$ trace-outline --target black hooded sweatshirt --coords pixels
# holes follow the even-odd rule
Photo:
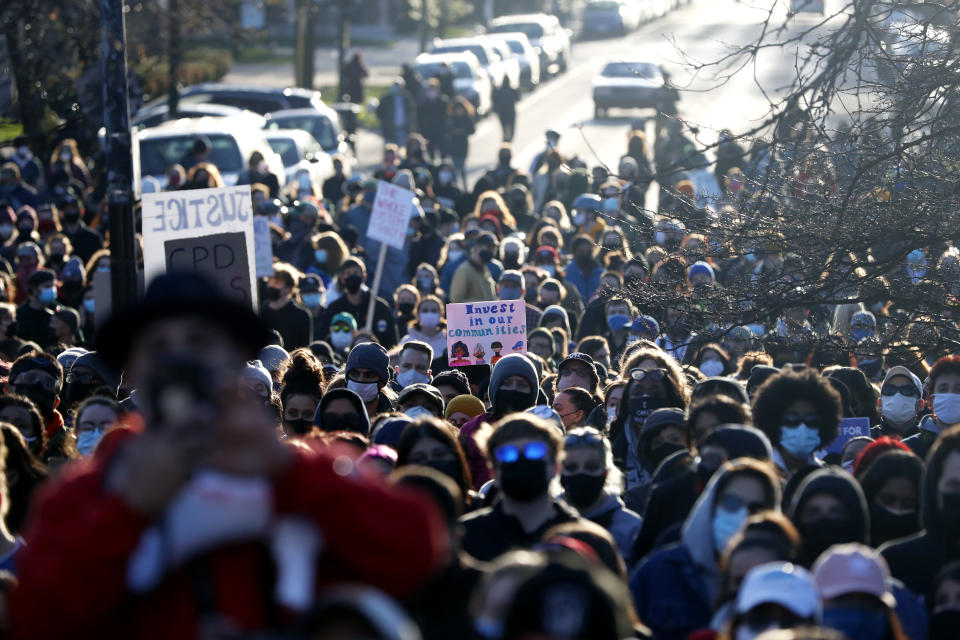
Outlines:
[[[799,486],[791,504],[788,515],[802,536],[801,562],[804,566],[810,567],[821,553],[834,544],[857,542],[869,545],[869,520],[867,504],[863,491],[854,479],[846,472],[836,468],[826,467],[813,472]],[[838,521],[819,521],[817,525],[808,529],[803,526],[799,517],[805,505],[813,495],[827,492],[844,504],[852,516],[852,520],[845,523]]]

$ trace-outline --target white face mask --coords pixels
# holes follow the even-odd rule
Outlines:
[[[403,371],[397,374],[396,379],[398,384],[405,388],[406,387],[416,383],[429,383],[430,379],[429,377],[419,372],[415,369],[411,369],[406,371]]]
[[[348,380],[348,389],[358,394],[365,404],[371,402],[377,397],[379,390],[378,383],[359,383],[352,380]]]
[[[423,328],[428,330],[432,330],[438,326],[440,319],[440,314],[437,312],[421,312],[420,317],[420,323]]]
[[[944,424],[953,424],[960,423],[960,394],[950,393],[937,393],[933,395],[933,411],[937,419]]]
[[[409,408],[403,413],[414,420],[421,418],[425,418],[434,417],[432,413],[427,409],[421,406],[417,405]]]
[[[90,457],[104,434],[97,430],[92,431],[86,431],[77,435],[77,442],[76,446],[79,453],[84,457]]]
[[[898,393],[892,396],[882,396],[881,400],[882,412],[883,417],[895,423],[905,423],[915,418],[916,414],[916,399]]]
[[[351,333],[345,332],[331,332],[331,343],[334,348],[341,351],[347,348],[352,340],[353,337]]]
[[[699,367],[700,371],[707,377],[719,376],[723,373],[724,365],[720,360],[714,359],[702,361]]]

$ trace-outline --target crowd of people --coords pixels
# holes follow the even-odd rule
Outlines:
[[[422,133],[400,131],[370,174],[347,174],[342,157],[328,182],[282,184],[253,156],[247,174],[256,214],[269,220],[274,272],[260,281],[257,314],[196,274],[168,273],[150,283],[142,300],[97,317],[94,274],[111,268],[96,181],[68,139],[44,167],[22,140],[0,179],[0,432],[0,589],[2,629],[16,637],[499,639],[751,639],[946,640],[960,630],[960,426],[960,355],[941,346],[955,343],[956,321],[939,325],[933,342],[922,313],[897,303],[899,290],[955,297],[960,251],[946,243],[907,248],[882,278],[862,278],[862,265],[891,249],[870,246],[870,256],[838,252],[826,271],[799,248],[728,233],[760,179],[775,175],[783,206],[843,183],[842,166],[812,168],[796,160],[796,146],[744,148],[726,132],[710,162],[678,121],[663,120],[650,150],[642,127],[631,127],[616,174],[563,155],[561,135],[551,130],[531,167],[516,167],[509,142],[470,190],[465,189],[463,153]],[[526,310],[526,348],[487,360],[466,349],[448,357],[447,304],[499,300],[520,303]],[[367,235],[380,180],[416,192],[403,248],[386,249]],[[200,139],[169,182],[169,189],[223,186]],[[719,186],[719,198],[707,201],[694,185],[707,173]],[[819,298],[809,283],[839,275],[841,282]],[[848,417],[870,427],[851,438]]]

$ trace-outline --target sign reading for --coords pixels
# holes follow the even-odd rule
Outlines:
[[[863,436],[870,436],[870,422],[869,418],[863,417],[854,417],[852,418],[845,418],[841,420],[838,437],[826,448],[826,453],[842,453],[843,448],[848,441],[856,437]]]
[[[251,305],[257,310],[254,228],[250,186],[218,188],[143,194],[142,205],[144,253],[144,274],[146,283],[169,270],[190,271],[200,273],[214,281],[224,294]]]
[[[448,358],[451,366],[461,366],[486,363],[495,364],[502,357],[510,353],[525,353],[527,333],[525,303],[521,300],[450,304],[446,306],[447,315],[447,334]]]
[[[371,216],[369,227],[366,232],[367,237],[398,249],[402,249],[405,241],[415,194],[411,191],[380,180],[377,190]]]

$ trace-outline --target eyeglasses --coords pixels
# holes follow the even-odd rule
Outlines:
[[[821,416],[814,414],[810,414],[803,416],[793,413],[788,413],[783,416],[782,425],[789,428],[795,427],[804,424],[809,427],[818,427],[822,421]]]
[[[34,370],[24,372],[17,376],[16,380],[13,382],[14,386],[39,384],[45,391],[57,391],[59,386],[59,381],[55,380],[50,374],[40,371]]]
[[[893,396],[899,393],[900,394],[907,397],[915,397],[919,396],[919,392],[915,386],[910,384],[901,385],[887,384],[882,386],[881,393],[884,396]]]
[[[565,447],[575,447],[581,444],[592,445],[603,445],[603,437],[596,434],[590,433],[567,435],[564,441]]]
[[[718,507],[730,512],[737,511],[745,507],[750,514],[754,514],[764,509],[767,505],[757,502],[746,502],[741,497],[734,494],[727,494],[716,503]]]
[[[495,452],[496,459],[501,463],[507,464],[517,462],[522,457],[526,460],[533,461],[546,459],[548,451],[547,446],[544,442],[535,441],[525,444],[522,449],[515,445],[504,445],[498,448]]]
[[[661,381],[665,379],[667,375],[666,369],[659,368],[655,369],[644,369],[636,368],[630,370],[629,374],[632,379],[637,381],[641,381],[647,378],[653,381]]]
[[[77,383],[85,385],[90,385],[101,381],[93,372],[82,372],[74,373],[72,372],[67,374],[66,381],[67,382],[72,384]]]

